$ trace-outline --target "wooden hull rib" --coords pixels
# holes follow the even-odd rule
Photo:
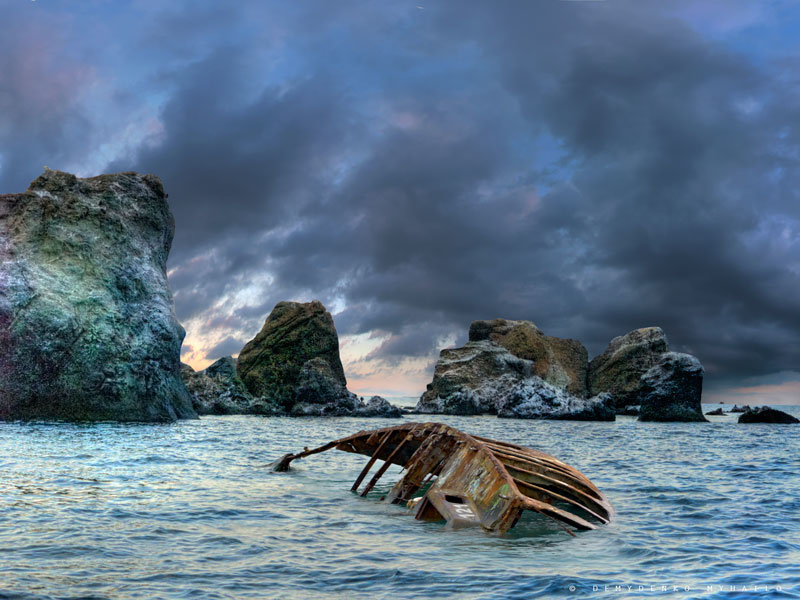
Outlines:
[[[416,518],[422,520],[445,520],[451,528],[478,526],[489,532],[503,534],[516,524],[523,510],[532,510],[578,530],[596,529],[594,521],[603,524],[612,520],[613,508],[600,490],[581,472],[545,453],[514,444],[471,435],[441,423],[405,423],[397,426],[360,432],[296,454],[287,454],[272,465],[275,471],[287,471],[292,461],[332,449],[369,456],[370,460],[361,472],[352,488],[355,492],[377,459],[384,463],[361,492],[362,497],[370,492],[391,464],[402,466],[405,472],[386,497],[386,501],[412,503]]]

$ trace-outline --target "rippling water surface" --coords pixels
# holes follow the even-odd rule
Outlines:
[[[474,530],[446,531],[439,524],[417,522],[402,508],[355,495],[348,490],[366,458],[333,450],[298,462],[290,473],[272,473],[265,465],[282,454],[366,429],[396,424],[397,420],[264,418],[254,417],[211,417],[168,425],[0,423],[0,598],[570,598],[574,597],[763,598],[800,596],[800,426],[736,425],[734,417],[719,417],[709,424],[654,424],[623,417],[612,423],[502,420],[491,417],[438,417],[465,431],[543,449],[583,471],[606,493],[618,513],[613,524],[569,538],[559,527],[534,515],[526,516],[509,535],[497,538]],[[394,467],[375,490],[375,497],[392,487]]]

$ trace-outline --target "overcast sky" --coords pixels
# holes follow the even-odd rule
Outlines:
[[[593,357],[615,336],[642,326],[661,325],[674,349],[697,354],[706,369],[707,399],[800,401],[800,67],[800,6],[796,2],[477,0],[132,1],[0,0],[0,192],[20,192],[47,166],[87,176],[124,169],[155,173],[163,179],[178,226],[168,268],[178,316],[188,331],[182,358],[198,368],[223,355],[235,353],[257,332],[276,301],[320,299],[334,315],[350,386],[355,392],[417,395],[424,389],[440,347],[463,343],[471,319],[502,317],[533,320],[546,334],[581,339]]]

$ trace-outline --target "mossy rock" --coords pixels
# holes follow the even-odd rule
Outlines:
[[[307,362],[318,358],[326,362],[332,381],[346,389],[346,380],[339,354],[338,336],[331,315],[318,300],[309,303],[279,302],[267,318],[260,332],[244,346],[238,357],[237,372],[249,392],[255,396],[262,396],[289,412],[295,402],[295,392],[302,369]]]

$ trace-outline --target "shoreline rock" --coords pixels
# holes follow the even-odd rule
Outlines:
[[[587,375],[589,392],[594,394],[606,392],[613,396],[615,409],[623,409],[627,406],[641,404],[642,376],[658,362],[660,355],[668,351],[667,339],[662,329],[658,327],[649,327],[635,330],[613,339],[602,353],[590,361]]]
[[[185,332],[176,319],[165,266],[174,234],[174,221],[160,180],[155,176],[127,172],[81,179],[69,173],[47,170],[24,193],[0,195],[0,408],[0,420],[31,419],[138,421],[165,421],[197,417],[180,374],[180,348]]]
[[[418,401],[415,412],[425,414],[495,414],[501,417],[603,420],[613,420],[616,414],[638,415],[640,421],[706,421],[701,408],[703,369],[697,358],[687,354],[670,352],[664,331],[657,327],[639,329],[613,339],[604,352],[589,362],[586,350],[579,341],[545,336],[532,322],[495,319],[474,321],[470,326],[469,340],[463,347],[442,350],[434,370],[433,379]]]
[[[335,387],[346,388],[346,381],[339,354],[338,336],[331,315],[318,300],[309,303],[289,302],[278,302],[268,316],[260,332],[242,348],[237,361],[237,372],[247,389],[252,395],[265,397],[286,411],[290,411],[295,403],[295,389],[302,370],[309,360],[319,359],[327,364],[325,376],[326,382]]]
[[[214,415],[259,414],[269,416],[279,414],[278,407],[251,395],[246,389],[243,383],[236,373],[236,360],[231,356],[221,358],[202,371],[196,372],[188,365],[182,364],[181,374],[192,398],[193,407],[199,415]]]

